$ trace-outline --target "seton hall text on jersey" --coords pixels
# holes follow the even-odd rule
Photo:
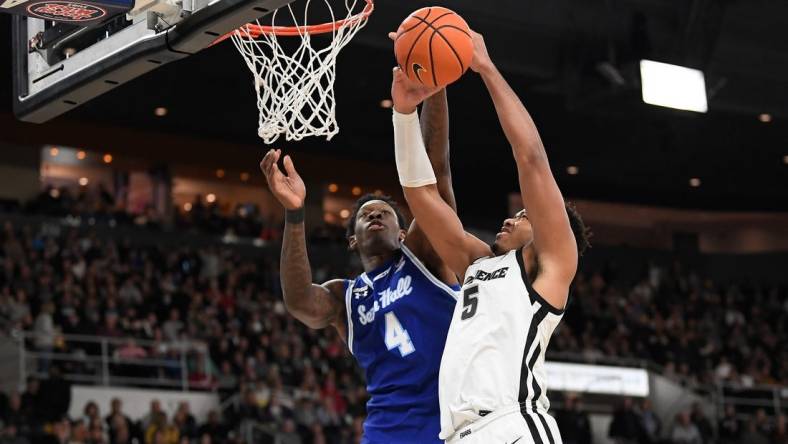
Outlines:
[[[509,268],[510,267],[504,267],[489,273],[481,270],[478,270],[474,276],[469,276],[466,280],[464,284],[465,285],[469,284],[475,281],[487,281],[495,279],[504,278]]]
[[[395,289],[387,288],[378,293],[379,297],[368,311],[364,304],[360,304],[358,307],[359,322],[363,325],[373,322],[376,314],[379,310],[387,307],[399,299],[412,293],[412,279],[410,275],[407,275],[398,279]]]

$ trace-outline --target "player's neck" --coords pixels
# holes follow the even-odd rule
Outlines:
[[[384,251],[366,254],[360,254],[362,265],[366,274],[377,269],[389,262],[393,258],[397,251],[398,250],[391,250],[387,251]]]

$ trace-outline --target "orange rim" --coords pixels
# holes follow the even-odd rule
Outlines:
[[[288,37],[310,34],[314,35],[330,33],[337,29],[361,20],[365,20],[374,10],[374,5],[373,0],[365,0],[366,5],[362,11],[357,14],[341,20],[316,25],[302,26],[263,26],[251,23],[243,26],[222,36],[214,41],[211,45],[214,45],[224,40],[229,38],[236,33],[243,38],[256,38],[264,34],[271,34]]]

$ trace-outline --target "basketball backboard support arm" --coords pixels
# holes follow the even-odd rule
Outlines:
[[[113,34],[107,31],[105,38],[51,65],[40,51],[31,50],[31,42],[45,30],[45,20],[16,15],[13,19],[14,79],[14,112],[20,120],[35,123],[44,123],[90,100],[163,65],[189,56],[207,47],[218,37],[293,1],[287,0],[180,0],[175,3],[177,17],[165,19],[159,11],[143,11],[136,17],[129,17],[131,23]]]

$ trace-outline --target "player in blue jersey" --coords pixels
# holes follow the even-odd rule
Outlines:
[[[284,300],[288,312],[311,328],[335,327],[365,372],[370,399],[367,405],[367,417],[364,424],[364,443],[396,444],[439,443],[440,415],[438,396],[438,376],[440,361],[456,300],[457,280],[433,249],[416,223],[408,227],[391,198],[368,195],[358,200],[349,221],[348,240],[350,249],[358,254],[365,272],[353,280],[335,279],[322,284],[313,284],[304,231],[304,205],[306,189],[289,156],[283,158],[284,174],[277,165],[282,152],[271,149],[260,164],[272,193],[287,210],[280,269]],[[455,207],[448,158],[448,109],[444,90],[426,101],[422,110],[423,125],[422,130],[441,196],[451,207]],[[422,91],[406,91],[401,94],[422,94]]]

